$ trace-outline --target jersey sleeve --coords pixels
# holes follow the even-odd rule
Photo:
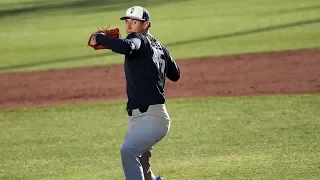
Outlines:
[[[166,75],[169,80],[170,78],[170,80],[175,82],[179,80],[181,76],[180,72],[180,68],[179,67],[175,61],[170,54],[169,50],[165,47],[164,46],[164,51],[166,59],[167,69],[167,73]]]
[[[97,34],[96,36],[96,40],[98,44],[108,47],[112,51],[120,54],[129,55],[134,51],[138,51],[140,49],[141,43],[141,39],[134,33],[130,33],[125,39],[115,38],[108,37],[102,34]]]

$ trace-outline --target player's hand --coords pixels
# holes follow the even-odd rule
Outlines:
[[[96,36],[99,34],[101,34],[101,35],[113,38],[120,38],[120,32],[118,28],[110,29],[106,28],[105,30],[104,28],[101,30],[99,30],[91,34],[87,42],[88,46],[90,46],[95,50],[105,49],[109,49],[109,48],[102,45],[97,42]]]
[[[96,33],[92,34],[90,38],[89,45],[93,46],[97,45],[96,38]]]
[[[105,34],[101,32],[96,32],[98,33],[93,33],[91,36],[91,38],[89,43],[92,47],[93,46],[97,45],[96,39],[96,35],[99,34],[105,35]]]

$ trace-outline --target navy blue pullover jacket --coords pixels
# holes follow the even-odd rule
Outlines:
[[[97,43],[106,46],[114,52],[125,55],[125,60],[124,65],[126,81],[126,88],[128,100],[126,109],[130,110],[143,107],[154,104],[164,104],[165,102],[164,90],[166,77],[175,82],[180,79],[180,70],[176,63],[165,46],[161,45],[153,36],[147,33],[131,33],[124,39],[110,38],[98,33],[96,37]]]

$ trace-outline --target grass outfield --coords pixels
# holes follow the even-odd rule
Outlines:
[[[225,98],[193,99],[185,100],[181,99],[169,100],[167,106],[172,119],[172,128],[167,138],[155,147],[152,163],[154,171],[171,180],[190,179],[314,179],[320,174],[320,129],[319,95],[302,95],[300,96],[272,96]],[[1,137],[0,142],[0,179],[57,179],[61,180],[78,179],[123,179],[119,151],[124,135],[126,123],[125,104],[121,102],[113,102],[43,108],[1,111],[0,116]]]
[[[203,0],[184,1],[178,0],[142,0],[133,2],[128,0],[56,0],[52,1],[38,0],[0,0],[0,37],[2,42],[0,46],[0,72],[21,71],[115,64],[123,63],[123,56],[106,51],[94,51],[86,46],[89,34],[101,26],[120,27],[124,38],[124,23],[119,19],[131,5],[143,5],[150,11],[153,22],[152,34],[169,48],[176,59],[267,51],[278,51],[286,49],[320,48],[320,4],[319,0],[261,0],[233,1],[217,0],[213,1]],[[320,103],[320,95],[274,96],[195,99],[170,99],[167,104],[172,120],[172,127],[168,136],[156,146],[152,159],[152,166],[154,171],[169,180],[192,179],[196,180],[213,179],[316,179],[320,173]],[[79,105],[64,105],[40,108],[4,110],[0,111],[0,179],[44,179],[68,180],[73,179],[123,179],[119,152],[126,126],[125,102],[110,102]]]
[[[166,0],[162,1],[152,0],[143,0],[133,2],[128,0],[112,0],[108,1],[98,0],[93,1],[83,0],[70,0],[66,1],[58,0],[53,1],[37,0],[1,0],[0,5],[0,38],[2,42],[0,46],[0,72],[36,70],[42,69],[65,68],[84,66],[93,66],[107,64],[123,63],[123,56],[107,51],[94,51],[86,45],[90,33],[102,26],[120,27],[122,34],[125,38],[124,23],[118,19],[124,14],[127,8],[133,5],[143,5],[150,11],[153,22],[152,32],[160,41],[168,46],[176,59],[204,56],[213,56],[240,53],[270,51],[277,51],[285,49],[315,48],[320,46],[319,34],[320,30],[320,2],[316,0],[281,0],[252,0],[242,1],[234,0],[230,1],[220,0],[211,1],[205,0],[182,1],[178,0]]]

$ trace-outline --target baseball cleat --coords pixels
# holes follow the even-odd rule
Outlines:
[[[158,180],[162,180],[164,179],[160,176],[159,176],[155,179]]]

